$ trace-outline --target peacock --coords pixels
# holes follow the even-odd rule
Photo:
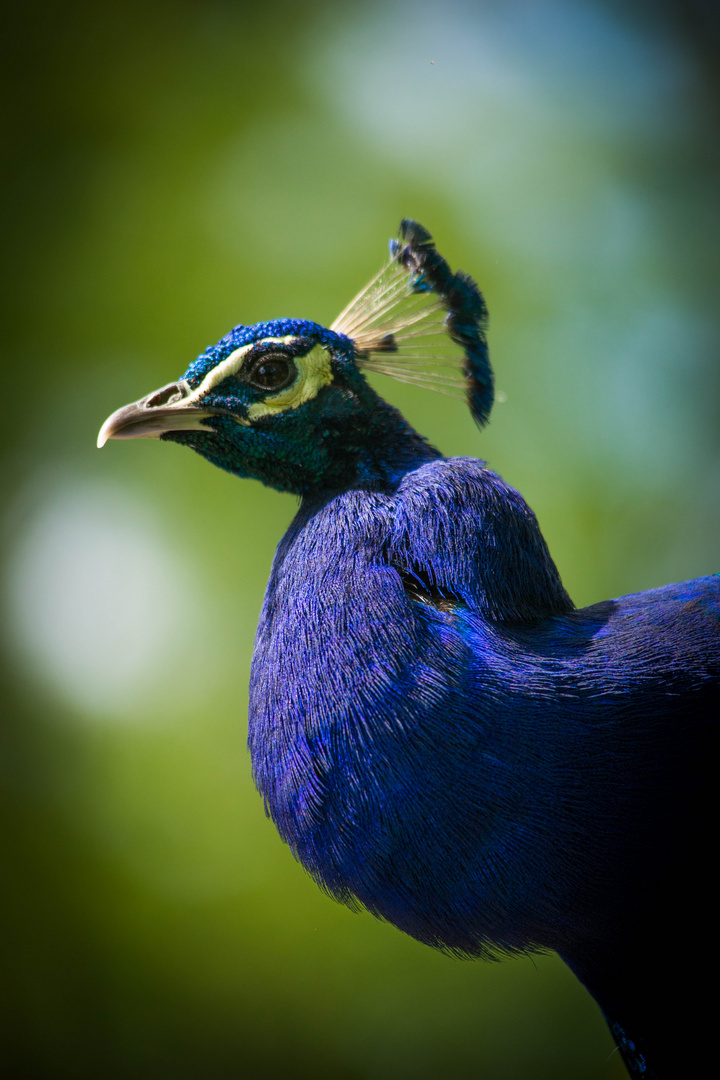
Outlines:
[[[462,957],[487,957],[555,949],[598,1002],[633,1078],[694,1076],[705,1068],[704,1042],[712,1029],[703,966],[713,913],[708,899],[711,733],[720,710],[720,576],[710,576],[575,609],[532,512],[519,493],[476,458],[446,458],[369,386],[368,370],[465,398],[478,425],[487,423],[494,397],[485,301],[471,276],[452,272],[423,225],[404,219],[383,268],[328,328],[300,318],[237,326],[195,360],[180,379],[111,414],[98,439],[158,438],[187,445],[224,470],[300,496],[299,511],[277,549],[259,623],[251,670],[249,740],[254,781],[283,840],[324,890],[342,902],[358,904],[422,942]]]

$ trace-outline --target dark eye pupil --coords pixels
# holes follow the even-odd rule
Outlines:
[[[287,384],[295,373],[291,364],[287,359],[280,357],[272,357],[260,361],[252,370],[251,381],[260,388],[267,389],[278,389]]]

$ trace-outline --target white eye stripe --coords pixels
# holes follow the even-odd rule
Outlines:
[[[238,373],[247,355],[260,344],[289,344],[296,340],[296,335],[289,335],[281,338],[271,337],[248,344],[237,349],[212,369],[208,373],[196,389],[187,397],[177,404],[183,406],[192,405],[225,379]]]

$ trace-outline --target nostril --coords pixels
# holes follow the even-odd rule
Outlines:
[[[145,407],[152,408],[173,404],[181,400],[185,395],[185,386],[181,383],[173,383],[162,388],[150,396],[145,403]]]

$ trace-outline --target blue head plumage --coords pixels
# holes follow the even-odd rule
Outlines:
[[[492,403],[492,377],[485,338],[486,307],[476,284],[463,273],[453,274],[423,227],[406,219],[401,225],[399,239],[390,243],[390,261],[329,328],[307,320],[281,319],[248,326],[238,325],[191,364],[180,380],[115,413],[102,428],[100,444],[108,438],[158,437],[186,444],[222,468],[298,494],[352,487],[390,485],[411,465],[439,456],[408,423],[373,391],[362,374],[367,369],[458,395],[463,393],[478,424],[486,423]]]

